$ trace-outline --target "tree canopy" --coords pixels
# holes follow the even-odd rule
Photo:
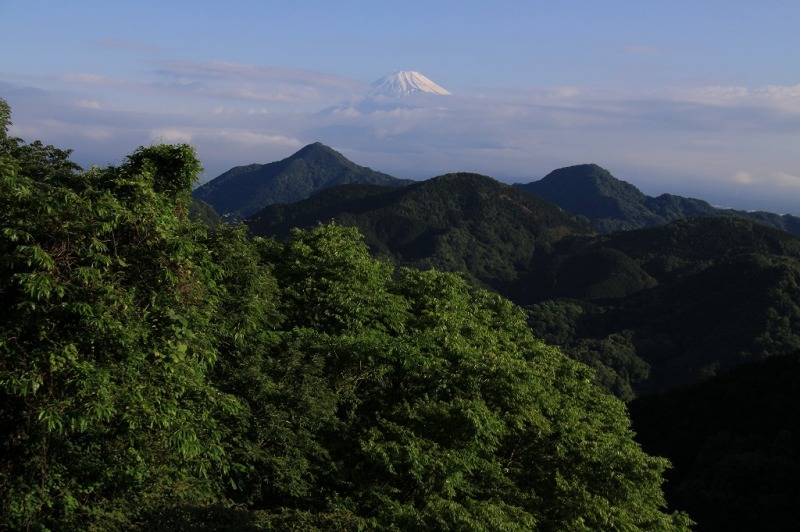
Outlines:
[[[216,413],[235,407],[235,400],[220,393],[207,378],[217,354],[210,331],[218,294],[214,284],[218,269],[200,238],[204,231],[185,217],[189,186],[199,165],[190,146],[156,146],[138,149],[119,167],[83,171],[68,160],[69,153],[49,146],[12,141],[0,156],[0,299],[0,336],[3,444],[2,490],[4,519],[12,528],[64,522],[100,512],[113,521],[121,503],[129,507],[149,497],[195,497],[208,491],[209,475],[223,474],[226,468]]]

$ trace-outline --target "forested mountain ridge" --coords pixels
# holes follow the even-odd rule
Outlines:
[[[393,186],[402,186],[412,182],[394,177],[356,164],[346,158],[340,153],[320,143],[313,143],[282,160],[266,164],[255,164],[235,167],[197,188],[192,193],[193,197],[210,204],[219,215],[236,220],[248,217],[267,205],[274,203],[292,202],[307,198],[325,188],[348,183],[360,183]]]
[[[598,231],[605,232],[636,229],[661,225],[686,217],[709,217],[732,216],[760,222],[771,227],[800,235],[800,218],[790,215],[781,215],[760,211],[754,212],[717,208],[702,200],[666,194],[655,197],[647,196],[633,185],[614,177],[610,172],[595,164],[582,164],[555,170],[540,180],[524,184],[519,183],[512,185],[517,189],[536,195],[553,202],[575,215],[584,218]]]
[[[657,226],[688,217],[741,217],[800,236],[800,217],[757,211],[743,211],[714,207],[704,200],[684,197],[666,193],[656,197],[647,196],[633,185],[616,178],[607,170],[595,164],[584,164],[557,169],[538,181],[512,184],[516,189],[545,199],[586,221],[597,231],[608,232]],[[276,162],[235,167],[197,188],[192,196],[211,205],[218,214],[229,220],[241,220],[254,215],[258,210],[272,204],[291,203],[306,199],[327,188],[343,184],[367,184],[396,187],[407,185],[416,181],[401,179],[358,165],[331,148],[317,142],[306,146],[291,156]]]
[[[309,228],[328,220],[357,227],[374,253],[419,268],[435,267],[465,273],[469,278],[527,307],[535,334],[563,348],[571,356],[595,368],[600,384],[625,399],[695,382],[745,362],[800,349],[800,290],[800,238],[741,218],[685,218],[663,226],[599,235],[548,202],[518,192],[488,177],[471,174],[451,174],[398,189],[359,186],[335,187],[297,204],[269,206],[247,221],[254,234],[284,238],[294,226]]]
[[[360,186],[334,187],[307,200],[288,205],[270,205],[246,221],[253,234],[283,237],[294,227],[307,228],[333,220],[340,224],[357,226],[375,253],[390,257],[399,263],[462,272],[502,293],[510,293],[531,269],[538,256],[548,253],[553,245],[570,235],[589,235],[594,232],[586,225],[553,204],[517,191],[489,177],[476,174],[461,173],[444,175],[397,189]]]

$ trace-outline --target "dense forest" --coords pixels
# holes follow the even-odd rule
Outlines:
[[[190,194],[201,165],[188,145],[157,145],[135,149],[118,167],[79,169],[66,150],[9,136],[10,109],[0,100],[0,313],[0,434],[0,527],[11,529],[98,529],[483,530],[684,530],[691,524],[686,514],[667,509],[661,487],[668,461],[645,454],[634,438],[625,404],[594,384],[592,370],[534,337],[521,307],[450,272],[402,266],[372,256],[360,232],[334,223],[293,230],[285,240],[249,236],[244,226],[219,224],[214,230],[195,217]]]
[[[533,334],[596,370],[597,383],[624,400],[698,382],[744,363],[800,350],[800,238],[743,217],[685,217],[657,227],[601,234],[554,204],[487,177],[474,174],[448,174],[401,188],[353,185],[325,189],[305,201],[267,206],[246,221],[253,234],[284,239],[294,227],[309,228],[327,220],[358,228],[373,253],[405,266],[457,271],[474,284],[502,294],[527,310]]]
[[[791,370],[773,383],[769,368],[791,367],[800,355],[800,240],[769,221],[791,222],[794,217],[771,215],[729,216],[703,202],[671,196],[650,199],[590,164],[549,175],[566,179],[567,199],[586,194],[585,208],[609,207],[619,220],[644,228],[598,234],[592,231],[604,217],[574,219],[554,204],[481,175],[453,173],[398,189],[356,185],[324,189],[305,201],[266,207],[247,221],[253,233],[285,239],[294,227],[312,227],[325,220],[358,228],[374,254],[413,268],[436,268],[458,272],[473,284],[500,293],[524,307],[534,336],[560,348],[566,355],[593,368],[595,383],[623,400],[632,401],[634,427],[648,452],[672,459],[674,468],[667,472],[666,496],[670,507],[688,511],[700,530],[782,530],[800,502],[800,494],[782,479],[800,463],[800,446],[794,421],[799,415],[794,389],[798,377]],[[673,205],[672,222],[645,217],[637,222],[634,198],[641,203]],[[759,420],[769,417],[773,424],[765,431]],[[728,372],[738,367],[735,380],[729,380]],[[692,384],[703,387],[701,395],[692,391]],[[588,189],[575,186],[586,181]]]

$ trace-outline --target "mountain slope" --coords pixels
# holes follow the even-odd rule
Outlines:
[[[425,93],[441,95],[451,95],[451,93],[428,78],[420,73],[415,71],[406,71],[398,70],[388,74],[372,83],[373,90],[373,94],[380,94],[394,96],[405,96],[418,93]]]
[[[392,186],[403,186],[412,182],[395,178],[389,175],[355,164],[340,153],[320,143],[316,143],[306,146],[286,159],[267,164],[256,164],[235,167],[196,189],[192,196],[211,205],[220,215],[235,219],[245,218],[269,204],[291,202],[304,199],[325,188],[348,183],[365,183]]]
[[[399,189],[358,186],[346,186],[329,189],[307,200],[290,205],[270,205],[246,221],[253,234],[284,237],[292,227],[304,227],[332,220],[359,228],[374,251],[406,264],[466,272],[472,277],[502,293],[508,293],[532,267],[536,257],[547,253],[554,243],[572,234],[587,235],[592,233],[590,228],[551,203],[520,192],[489,177],[473,174],[448,174]]]
[[[690,384],[727,371],[745,362],[800,350],[800,238],[745,219],[724,218],[688,218],[659,227],[601,235],[594,239],[561,243],[537,275],[543,300],[528,307],[534,332],[549,343],[559,345],[568,355],[594,366],[603,385],[626,399]]]
[[[367,116],[377,112],[386,113],[402,110],[436,108],[441,107],[443,98],[452,94],[448,91],[417,71],[397,71],[389,73],[371,84],[371,91],[362,97],[350,102],[330,106],[318,112],[318,116],[339,116],[360,115]],[[322,130],[327,135],[334,134],[331,129],[333,125],[323,126]]]
[[[602,232],[636,229],[661,225],[683,218],[697,216],[708,217],[731,216],[753,220],[800,236],[800,217],[762,212],[750,212],[716,208],[705,201],[668,194],[663,194],[657,197],[646,196],[634,186],[613,176],[610,172],[595,164],[585,164],[558,169],[538,181],[512,185],[519,190],[539,196],[555,203],[575,215],[588,220],[595,229]]]

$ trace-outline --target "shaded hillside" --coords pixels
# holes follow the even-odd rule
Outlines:
[[[762,255],[743,255],[718,262],[699,272],[662,285],[646,293],[637,294],[610,310],[606,322],[609,328],[634,331],[632,342],[637,353],[654,368],[651,376],[638,387],[640,392],[661,391],[723,373],[744,362],[780,355],[800,348],[800,289],[800,263],[795,259]]]
[[[551,249],[551,253],[540,262],[530,281],[535,299],[572,298],[596,301],[618,300],[648,289],[700,272],[713,265],[732,257],[753,256],[783,256],[800,259],[800,239],[785,232],[743,219],[722,217],[718,218],[686,218],[663,226],[584,237],[564,239]]]
[[[473,174],[448,174],[399,189],[358,186],[339,187],[325,191],[310,199],[290,205],[270,205],[247,221],[253,234],[285,237],[292,227],[307,227],[332,220],[359,228],[374,252],[389,256],[400,263],[463,272],[504,294],[514,293],[523,277],[532,270],[537,257],[549,254],[553,244],[570,235],[588,235],[593,232],[584,224],[550,203],[520,192],[489,177]]]
[[[697,523],[697,531],[719,531],[786,530],[787,524],[796,521],[797,509],[800,505],[800,490],[796,480],[800,474],[800,351],[790,355],[771,358],[762,362],[742,366],[727,374],[689,388],[674,390],[664,395],[639,399],[630,405],[634,428],[645,451],[671,459],[674,469],[668,472],[665,492],[671,507],[687,511]]]
[[[288,158],[268,164],[255,164],[235,167],[197,188],[193,193],[193,197],[204,201],[212,206],[220,215],[235,219],[246,218],[269,204],[292,202],[307,198],[325,188],[348,183],[363,183],[393,186],[403,186],[413,181],[399,179],[353,163],[338,152],[320,143],[314,143],[303,148]]]
[[[528,307],[532,330],[546,341],[560,346],[568,355],[595,368],[599,384],[625,399],[695,382],[731,369],[741,363],[800,349],[800,239],[782,231],[739,218],[687,218],[659,227],[597,235],[550,203],[521,193],[486,177],[469,174],[451,174],[400,189],[369,186],[335,187],[297,204],[270,206],[248,221],[254,234],[285,237],[294,226],[307,227],[332,220],[359,228],[373,251],[403,264],[466,272],[470,278]]]
[[[800,349],[800,240],[790,234],[736,218],[698,218],[682,220],[663,227],[613,234],[560,246],[539,273],[543,300],[529,307],[532,329],[546,341],[559,345],[573,357],[593,365],[605,386],[626,399],[642,393],[652,393],[698,381],[726,371],[742,363]]]
[[[614,177],[610,172],[595,164],[583,164],[559,169],[552,172],[539,181],[512,185],[517,189],[543,198],[553,202],[575,215],[585,219],[599,232],[608,232],[657,226],[688,217],[707,217],[734,216],[758,222],[800,236],[800,218],[789,215],[781,215],[764,212],[751,212],[717,208],[702,200],[666,194],[655,197],[645,195],[633,185]]]
[[[731,217],[713,218],[686,218],[665,226],[599,236],[595,245],[611,246],[635,258],[653,275],[660,277],[675,276],[702,269],[707,265],[724,258],[750,254],[788,256],[800,259],[800,238],[748,220]]]

